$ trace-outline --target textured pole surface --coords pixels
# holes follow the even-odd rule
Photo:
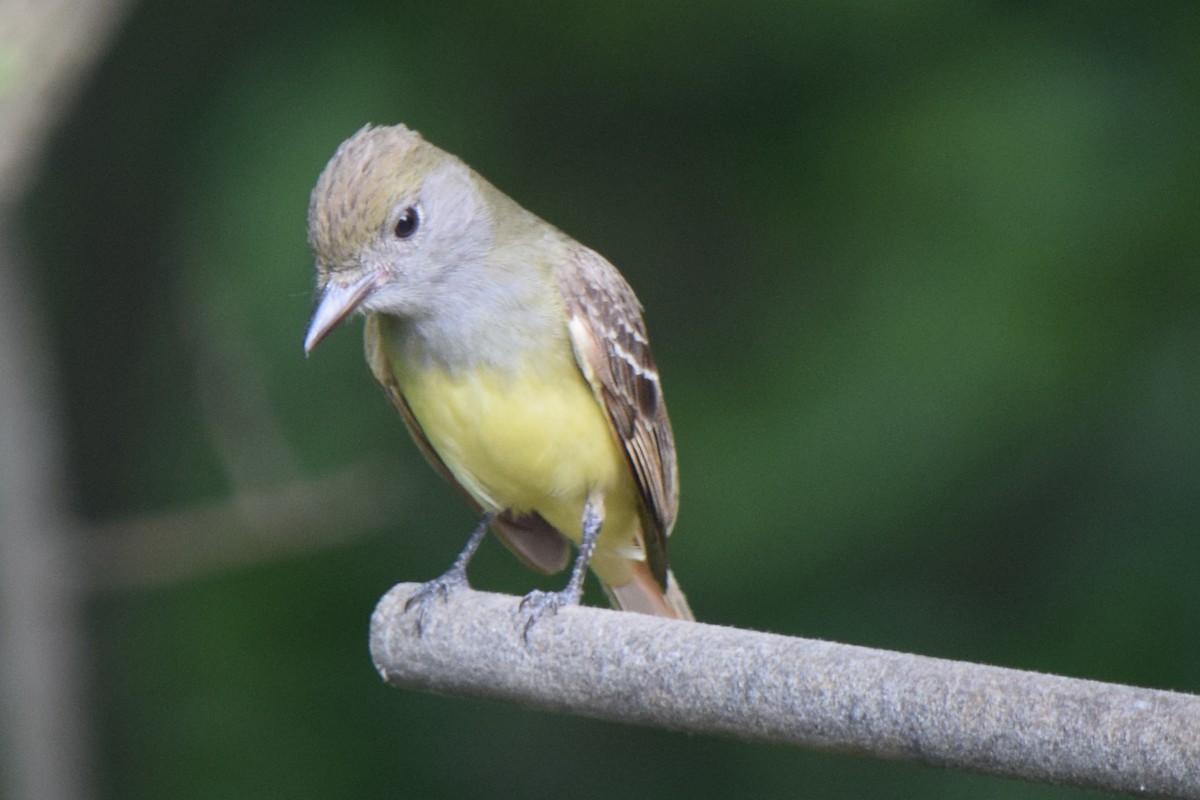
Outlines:
[[[457,695],[513,701],[526,706],[630,723],[919,762],[991,774],[1147,796],[1200,798],[1200,696],[1137,688],[586,607],[569,608],[540,619],[523,642],[515,615],[518,598],[474,591],[457,592],[429,614],[421,637],[403,606],[417,585],[401,583],[384,596],[371,619],[371,651],[378,670],[390,685]]]

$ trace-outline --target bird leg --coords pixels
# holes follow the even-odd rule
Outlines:
[[[583,510],[581,540],[567,585],[561,590],[554,592],[535,590],[524,596],[518,608],[523,639],[528,640],[528,634],[533,625],[546,613],[555,613],[562,607],[580,604],[583,590],[583,586],[588,566],[599,537],[603,521],[603,501],[589,497]]]
[[[469,586],[466,569],[481,543],[494,516],[492,513],[484,513],[461,551],[449,569],[440,576],[421,585],[405,604],[405,612],[416,608],[416,627],[419,636],[422,632],[430,609],[435,601],[444,602],[450,593]]]

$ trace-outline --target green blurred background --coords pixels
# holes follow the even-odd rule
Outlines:
[[[904,2],[634,3],[169,3],[137,3],[59,131],[23,212],[62,391],[74,512],[111,537],[131,520],[160,520],[165,536],[200,509],[329,478],[364,465],[387,480],[349,480],[354,503],[380,507],[331,540],[297,547],[268,540],[241,564],[105,579],[89,605],[94,733],[104,798],[557,796],[574,798],[775,796],[1067,798],[1097,795],[865,759],[658,732],[384,688],[368,662],[365,625],[373,604],[395,581],[428,579],[446,568],[474,522],[459,498],[424,465],[363,363],[357,322],[305,360],[300,347],[313,293],[305,233],[306,195],[335,146],[364,123],[405,122],[468,162],[514,198],[614,261],[642,297],[678,438],[683,495],[671,560],[699,618],[723,624],[1181,691],[1200,692],[1200,278],[1200,4]],[[476,587],[515,593],[562,582],[536,578],[490,540],[471,571]]]

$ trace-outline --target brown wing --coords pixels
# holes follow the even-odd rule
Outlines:
[[[430,466],[462,496],[476,513],[482,513],[483,508],[457,480],[428,440],[396,380],[377,320],[373,316],[368,318],[364,330],[364,346],[366,359],[376,380],[383,388],[394,406],[401,415],[414,442]],[[492,520],[492,528],[511,551],[529,567],[544,573],[558,572],[566,566],[570,553],[569,544],[564,537],[537,514],[517,516],[504,512]]]
[[[674,442],[656,365],[650,350],[639,301],[618,271],[598,254],[571,241],[569,262],[559,272],[559,287],[567,307],[569,329],[578,365],[605,409],[616,434],[623,447],[643,501],[644,538],[649,568],[661,586],[667,587],[666,538],[674,525],[678,504],[677,466]]]

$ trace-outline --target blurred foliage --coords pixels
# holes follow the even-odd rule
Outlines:
[[[307,361],[299,350],[312,295],[304,226],[308,190],[336,144],[366,122],[406,122],[480,170],[514,198],[612,259],[644,301],[680,444],[683,500],[671,558],[698,616],[708,621],[1156,687],[1200,692],[1200,596],[1200,271],[1200,4],[906,2],[573,4],[143,3],[139,5],[57,139],[26,210],[68,411],[76,510],[95,522],[185,506],[247,488],[213,440],[213,413],[236,419],[243,396],[266,397],[271,435],[249,424],[243,445],[279,468],[254,473],[261,486],[383,454],[409,467],[410,515],[354,545],[158,589],[101,595],[94,603],[94,677],[105,796],[125,798],[491,796],[1073,797],[1083,794],[910,766],[647,731],[383,688],[366,658],[365,621],[373,603],[394,581],[430,578],[446,567],[473,523],[467,509],[422,463],[362,362],[357,332],[343,329]],[[472,570],[475,586],[518,593],[544,584],[490,542]]]

